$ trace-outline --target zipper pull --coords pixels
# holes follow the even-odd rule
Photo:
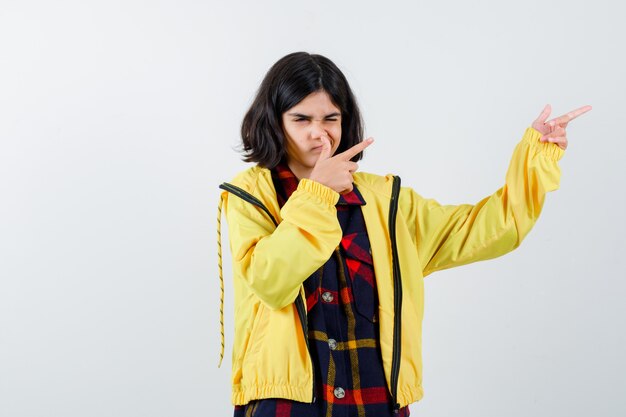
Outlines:
[[[393,413],[397,415],[399,413],[400,405],[399,403],[396,403],[393,410]]]

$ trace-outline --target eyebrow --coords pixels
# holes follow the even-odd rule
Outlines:
[[[312,117],[310,116],[299,113],[288,113],[289,116],[292,116],[302,118],[310,119]],[[325,116],[324,118],[327,118],[341,116],[341,113],[337,112],[335,112]]]

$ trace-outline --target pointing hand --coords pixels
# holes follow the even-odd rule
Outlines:
[[[323,146],[318,159],[309,177],[309,178],[329,187],[341,194],[352,191],[353,187],[353,178],[352,173],[358,169],[358,164],[349,160],[370,145],[374,141],[371,137],[357,144],[337,155],[331,156],[331,146],[329,138],[326,135],[322,135]]]
[[[546,122],[546,120],[550,114],[551,110],[551,106],[547,104],[542,111],[537,119],[533,122],[531,126],[542,134],[540,141],[555,143],[562,149],[566,149],[568,144],[565,129],[568,123],[577,117],[591,110],[593,108],[589,105],[583,106],[566,114]]]

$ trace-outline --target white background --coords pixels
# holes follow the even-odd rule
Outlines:
[[[415,416],[626,416],[626,276],[624,195],[625,5],[618,1],[466,1],[389,3],[354,1],[281,2],[133,1],[0,1],[0,415],[8,417],[43,416],[189,417],[230,415],[230,357],[233,308],[229,251],[225,250],[227,350],[223,368],[217,369],[219,342],[216,212],[220,185],[246,166],[236,152],[241,121],[266,70],[283,55],[299,50],[326,55],[344,71],[362,108],[368,136],[376,137],[359,169],[380,174],[394,173],[421,194],[447,204],[475,202],[501,187],[513,147],[547,102],[554,107],[553,117],[589,103],[594,109],[568,125],[569,147],[562,161],[561,189],[548,195],[541,219],[519,249],[504,257],[438,273],[427,277],[424,331],[424,399],[410,407]]]

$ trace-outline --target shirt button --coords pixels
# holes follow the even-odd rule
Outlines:
[[[338,387],[334,389],[334,396],[339,399],[344,398],[345,394],[344,388]]]
[[[329,339],[328,342],[329,347],[331,350],[335,350],[337,347],[337,343],[335,339]]]
[[[332,294],[329,292],[324,292],[322,295],[322,297],[323,301],[328,303],[332,302],[334,298]]]

